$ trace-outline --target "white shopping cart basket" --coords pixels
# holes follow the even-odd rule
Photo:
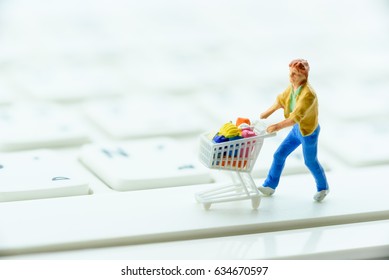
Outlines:
[[[220,143],[215,143],[207,137],[207,134],[203,134],[200,139],[200,146],[199,157],[201,161],[207,168],[230,171],[232,178],[232,184],[204,192],[195,195],[197,201],[203,204],[205,209],[209,209],[212,203],[224,202],[251,199],[253,209],[258,209],[260,202],[260,194],[256,186],[250,173],[255,163],[264,142],[264,138],[274,136],[275,133],[268,134],[264,130],[258,130],[256,125],[254,130],[257,136]]]

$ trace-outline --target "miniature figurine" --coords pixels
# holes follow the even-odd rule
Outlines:
[[[317,147],[320,128],[318,121],[318,101],[314,90],[308,82],[308,75],[310,68],[308,62],[302,59],[295,59],[289,63],[289,78],[291,83],[283,93],[279,94],[274,104],[259,116],[264,120],[277,110],[282,108],[284,111],[285,120],[269,126],[266,129],[268,133],[275,132],[292,125],[292,129],[276,151],[274,155],[273,161],[267,177],[262,186],[258,187],[259,191],[268,196],[273,194],[279,183],[280,178],[287,156],[297,148],[301,143],[305,163],[315,179],[317,190],[313,198],[319,202],[323,200],[329,192],[329,189],[325,173],[317,158]]]

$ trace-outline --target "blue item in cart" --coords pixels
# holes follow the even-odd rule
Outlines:
[[[216,134],[213,139],[214,142],[217,143],[221,143],[225,142],[230,141],[230,139],[222,135]]]

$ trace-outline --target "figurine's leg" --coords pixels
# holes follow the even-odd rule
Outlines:
[[[299,129],[296,124],[281,144],[274,154],[272,164],[267,177],[264,183],[263,182],[263,187],[267,187],[274,190],[278,186],[281,174],[285,165],[285,161],[289,154],[295,150],[301,143],[299,138],[297,134]],[[268,192],[272,192],[269,189]]]
[[[302,145],[304,160],[306,165],[314,177],[316,182],[317,187],[317,191],[320,192],[328,189],[328,185],[324,170],[319,162],[317,158],[317,148],[318,138],[320,130],[320,125],[311,135],[302,138]]]

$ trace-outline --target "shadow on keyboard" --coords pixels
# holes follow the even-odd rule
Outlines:
[[[389,72],[388,5],[383,1],[323,1],[312,3],[308,1],[265,3],[254,1],[147,1],[96,1],[92,4],[76,1],[17,1],[0,2],[0,254],[2,259],[389,259],[389,191],[386,178],[389,171],[389,127],[386,120],[389,116]],[[328,175],[331,192],[322,204],[312,201],[315,183],[305,166],[301,149],[297,149],[288,159],[276,196],[262,197],[259,209],[253,210],[249,201],[236,201],[216,204],[207,212],[195,199],[195,194],[231,182],[229,172],[211,170],[202,165],[198,158],[199,135],[207,131],[217,131],[222,124],[241,116],[256,120],[288,83],[288,61],[301,56],[311,64],[310,81],[319,97],[321,130],[319,157]],[[252,172],[256,186],[261,184],[269,169],[274,152],[289,130],[285,129],[272,138],[266,138]],[[279,121],[284,117],[276,113],[267,123]]]

